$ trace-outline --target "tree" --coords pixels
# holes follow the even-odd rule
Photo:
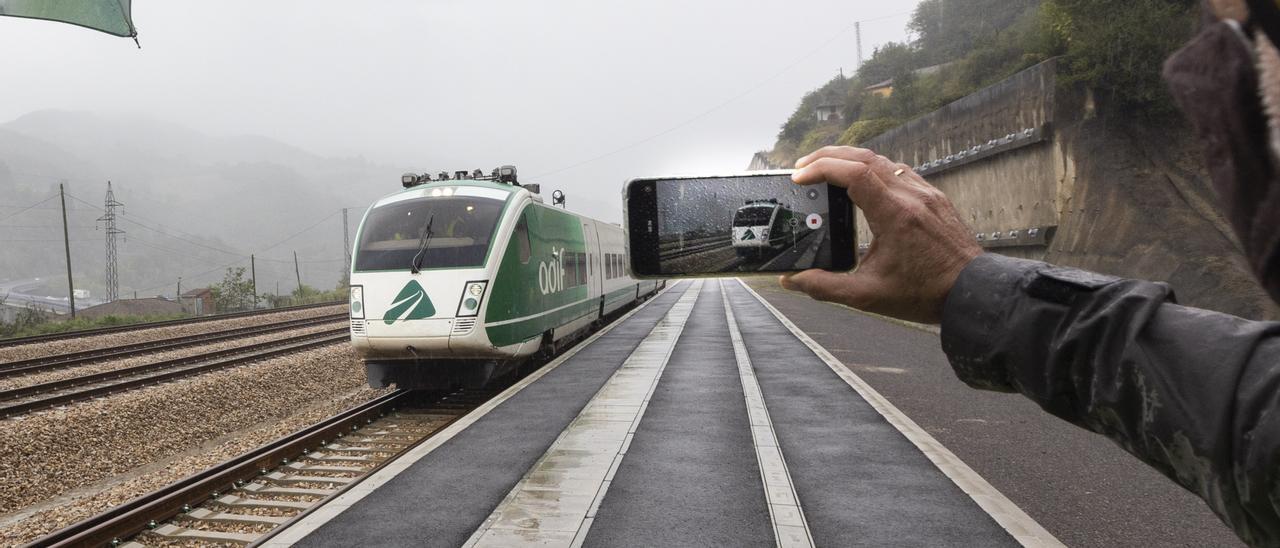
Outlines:
[[[920,68],[918,50],[910,44],[891,42],[876,49],[871,58],[864,62],[858,73],[858,78],[864,86],[877,84],[890,79],[898,75]]]
[[[1173,51],[1188,40],[1195,24],[1198,3],[1193,0],[1131,0],[1124,2],[1105,0],[1048,0],[1045,7],[1051,28],[1066,42],[1066,60],[1063,75],[1066,83],[1083,83],[1096,91],[1104,112],[1121,112],[1139,110],[1156,113],[1170,112],[1174,109],[1161,74],[1164,61]]]
[[[246,269],[242,267],[228,268],[222,282],[210,288],[213,295],[216,309],[221,312],[247,310],[253,306],[253,285],[251,280],[247,280],[244,276]]]

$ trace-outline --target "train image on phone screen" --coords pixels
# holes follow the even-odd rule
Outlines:
[[[830,267],[832,237],[829,232],[829,205],[826,185],[803,187],[796,185],[787,177],[745,177],[732,179],[659,181],[657,185],[658,255],[662,271],[667,273],[788,271]]]

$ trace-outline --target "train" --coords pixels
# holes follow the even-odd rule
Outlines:
[[[803,235],[807,228],[797,214],[787,206],[779,203],[775,198],[765,200],[748,200],[735,213],[732,223],[732,246],[740,257],[759,257],[766,251],[778,250],[793,244],[797,238]]]
[[[363,360],[369,385],[375,388],[437,389],[481,387],[510,376],[533,357],[555,355],[564,345],[600,326],[612,314],[656,294],[665,282],[631,278],[622,227],[564,210],[563,192],[556,191],[552,204],[545,203],[537,184],[520,185],[514,166],[502,166],[486,174],[481,170],[402,175],[402,189],[375,201],[365,212],[358,227],[350,274],[350,341],[357,355]]]

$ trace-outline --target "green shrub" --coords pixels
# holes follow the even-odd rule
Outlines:
[[[836,144],[848,146],[858,146],[883,133],[900,125],[899,120],[884,118],[883,119],[867,120],[863,120],[853,123],[839,138]]]

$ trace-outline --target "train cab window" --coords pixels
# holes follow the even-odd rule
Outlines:
[[[515,228],[513,236],[517,242],[519,258],[521,264],[529,264],[532,254],[527,219],[526,217],[522,215]]]
[[[733,226],[737,227],[760,226],[769,224],[773,213],[774,207],[768,206],[748,206],[739,209],[735,216]]]
[[[356,251],[355,271],[410,270],[416,256],[421,252],[421,268],[482,267],[504,204],[503,200],[466,196],[445,196],[405,200],[380,206],[370,212],[362,228]]]

